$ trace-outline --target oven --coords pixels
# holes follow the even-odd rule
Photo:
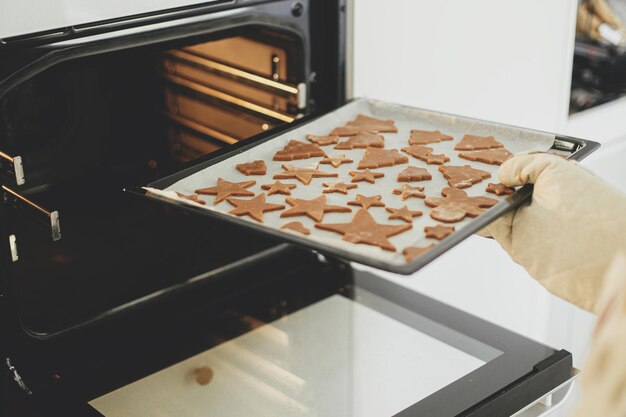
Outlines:
[[[6,38],[0,44],[0,161],[4,201],[0,204],[2,265],[0,285],[0,343],[3,411],[13,415],[134,415],[222,415],[421,415],[509,415],[567,386],[572,376],[571,355],[531,341],[418,294],[409,295],[398,286],[380,281],[373,273],[354,270],[346,260],[288,244],[217,219],[200,219],[188,210],[141,197],[128,188],[151,183],[278,135],[347,103],[349,3],[344,0],[218,0],[197,5],[161,10]],[[382,374],[391,369],[403,375],[395,388],[377,389],[371,365]],[[363,349],[373,337],[392,341],[381,351]],[[393,337],[406,344],[393,359],[382,358],[385,349],[393,356]],[[367,399],[379,396],[382,409],[363,409]],[[423,358],[406,347],[425,340]],[[450,371],[442,360],[424,358],[448,358],[459,365]],[[229,398],[238,386],[244,394]],[[357,333],[357,325],[370,329]]]

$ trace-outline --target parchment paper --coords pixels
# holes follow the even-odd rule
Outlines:
[[[248,189],[258,195],[262,192],[261,185],[274,183],[273,174],[284,172],[281,165],[286,163],[302,167],[314,165],[323,158],[314,158],[284,162],[272,160],[273,155],[293,139],[307,143],[306,134],[326,135],[334,128],[354,119],[359,113],[379,118],[395,120],[399,133],[385,133],[385,149],[399,149],[407,146],[411,129],[434,130],[453,136],[455,140],[425,145],[433,148],[433,153],[444,153],[451,158],[445,165],[468,165],[490,172],[492,177],[463,190],[470,196],[486,196],[500,200],[504,199],[485,191],[488,182],[497,183],[498,166],[461,159],[453,148],[465,134],[492,135],[510,151],[514,153],[525,151],[548,151],[554,142],[554,135],[376,101],[364,98],[352,102],[314,121],[191,175],[164,190],[148,189],[151,193],[226,214],[234,208],[226,201],[213,205],[214,196],[201,196],[207,203],[205,207],[177,197],[175,193],[193,194],[196,189],[215,186],[218,178],[234,182],[256,180],[256,184]],[[345,150],[332,149],[335,145],[321,147],[330,156],[344,154],[354,162],[335,168],[330,165],[319,165],[318,170],[338,172],[339,178],[314,178],[307,187],[294,178],[280,182],[298,184],[292,191],[291,198],[310,199],[323,195],[327,196],[327,204],[351,207],[353,213],[326,213],[322,223],[348,223],[360,207],[347,206],[347,202],[355,199],[357,193],[367,196],[380,195],[388,207],[399,208],[406,204],[412,210],[421,210],[424,214],[413,219],[413,228],[389,239],[397,247],[397,252],[386,251],[374,246],[344,242],[341,235],[314,228],[314,221],[304,216],[279,218],[281,211],[265,212],[263,226],[276,229],[289,222],[299,221],[312,232],[307,238],[331,246],[397,265],[406,263],[401,251],[408,246],[423,246],[440,241],[424,238],[424,227],[438,224],[429,215],[430,208],[425,205],[423,199],[411,198],[405,201],[391,192],[395,188],[402,188],[402,184],[396,181],[397,174],[410,165],[425,168],[431,173],[433,179],[429,181],[411,182],[411,186],[422,185],[426,196],[440,196],[441,189],[448,186],[447,181],[439,171],[439,165],[429,165],[403,152],[409,159],[408,163],[372,170],[386,174],[373,184],[359,181],[357,188],[350,190],[347,195],[336,193],[322,194],[324,182],[332,183],[342,180],[348,184],[352,179],[347,172],[355,170],[364,153],[365,149]],[[234,168],[237,164],[250,162],[259,159],[265,160],[268,168],[266,176],[246,176]],[[405,224],[400,220],[388,220],[389,213],[383,207],[373,207],[368,210],[379,224]],[[265,198],[268,203],[284,204],[288,208],[284,195],[276,194]],[[457,231],[471,222],[471,217],[454,224]],[[259,224],[247,215],[242,219]],[[280,233],[298,233],[284,230]]]

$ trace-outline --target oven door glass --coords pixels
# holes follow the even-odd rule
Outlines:
[[[298,291],[282,300],[281,305],[291,305],[294,310],[273,321],[218,344],[137,380],[91,399],[88,403],[105,417],[170,415],[183,416],[357,416],[361,417],[403,415],[456,416],[485,401],[504,387],[515,385],[521,380],[532,380],[539,362],[560,357],[555,351],[391,283],[365,272],[355,272],[354,281],[303,306],[293,307]],[[571,362],[566,359],[563,367],[555,366],[549,371],[552,384],[558,385],[569,378]],[[527,402],[534,391],[545,393],[555,387],[544,381],[536,383],[524,393]],[[513,396],[506,403],[514,412],[526,405]],[[500,415],[492,409],[476,415]]]

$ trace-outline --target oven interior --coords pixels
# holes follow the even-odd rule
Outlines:
[[[39,204],[60,211],[63,239],[54,242],[17,212],[8,210],[9,232],[18,236],[20,262],[13,263],[13,279],[23,326],[41,337],[47,337],[116,307],[270,248],[277,243],[218,222],[201,222],[171,208],[144,202],[121,191],[127,186],[144,184],[182,167],[190,161],[285,124],[311,112],[317,104],[308,95],[311,64],[301,38],[291,32],[260,26],[244,26],[213,34],[81,58],[57,64],[11,90],[0,101],[0,150],[22,156],[29,181],[18,191]],[[319,71],[324,78],[323,70],[337,74],[337,68],[325,65]]]

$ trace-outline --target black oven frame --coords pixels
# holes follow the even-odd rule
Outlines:
[[[74,395],[77,382],[65,377],[64,370],[91,351],[108,356],[108,361],[125,360],[124,353],[136,341],[131,338],[137,329],[159,320],[175,320],[184,312],[189,315],[196,305],[215,313],[236,299],[250,300],[266,288],[301,277],[304,282],[315,277],[314,298],[340,291],[349,292],[356,279],[375,286],[378,278],[353,271],[343,261],[323,258],[310,251],[281,244],[171,287],[126,304],[56,334],[33,333],[22,324],[11,271],[11,249],[6,238],[10,232],[6,212],[13,209],[0,203],[0,251],[2,266],[0,273],[0,370],[0,379],[3,384],[0,395],[21,395],[32,397],[50,415],[99,415]],[[228,20],[222,15],[234,10],[256,12],[266,8],[290,22],[302,19],[302,13],[312,21],[326,23],[325,27],[310,28],[324,33],[306,39],[310,61],[306,66],[314,70],[314,62],[328,66],[327,71],[311,71],[307,74],[308,90],[315,103],[310,113],[323,113],[343,104],[346,99],[346,1],[283,1],[242,0],[238,1],[219,1],[202,5],[67,28],[0,41],[0,61],[11,64],[0,68],[0,96],[34,75],[64,60],[150,43],[155,43],[206,32],[208,28],[224,30],[229,24],[239,25],[256,21],[241,19]],[[571,356],[568,352],[549,349],[428,298],[418,295],[420,313],[456,330],[468,332],[477,330],[489,340],[508,339],[530,348],[517,352],[530,367],[504,390],[496,389],[488,396],[472,397],[479,400],[459,415],[506,415],[527,405],[529,395],[542,395],[570,378]],[[401,415],[434,415],[450,393],[462,393],[464,384],[471,383],[471,376],[404,411]],[[132,370],[123,375],[128,381],[167,365],[176,360],[176,356]],[[210,26],[199,22],[176,26],[182,20],[199,18],[203,16],[214,20]],[[116,31],[139,29],[121,39],[115,37]],[[140,28],[151,25],[165,25],[149,33]],[[385,291],[395,291],[402,297],[402,289],[390,284]],[[278,19],[275,23],[284,30],[285,20]],[[117,346],[106,346],[113,339]],[[272,24],[265,20],[255,23]]]

